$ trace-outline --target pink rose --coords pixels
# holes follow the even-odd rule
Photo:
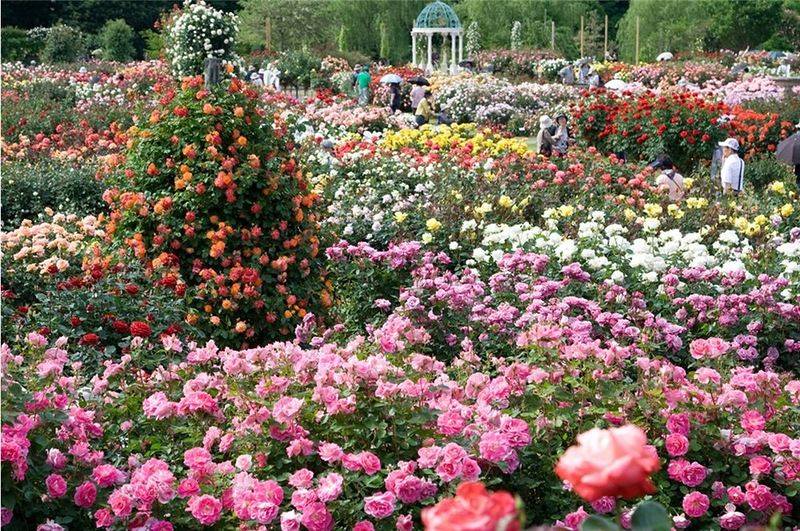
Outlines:
[[[707,475],[707,469],[702,465],[696,462],[692,462],[684,467],[680,479],[682,483],[690,487],[695,487],[701,484],[705,479]]]
[[[56,470],[59,470],[65,467],[67,463],[68,459],[59,449],[52,448],[47,451],[47,456],[46,463]]]
[[[314,475],[312,471],[304,468],[297,471],[290,476],[288,481],[290,485],[296,488],[309,488],[312,484],[313,479]]]
[[[398,516],[395,525],[397,531],[413,531],[413,520],[411,516],[407,514]]]
[[[632,425],[627,425],[622,427],[603,430],[595,428],[578,436],[578,445],[570,447],[561,457],[556,467],[556,473],[561,479],[569,482],[576,493],[590,502],[605,496],[632,498],[655,492],[655,488],[648,477],[661,467],[653,446],[648,446],[646,436],[640,428]]]
[[[114,517],[111,511],[107,508],[103,508],[96,511],[94,515],[95,524],[97,528],[101,528],[108,527],[112,525],[114,521]]]
[[[476,531],[493,530],[518,531],[522,528],[515,498],[509,492],[488,492],[482,483],[465,482],[458,486],[455,497],[443,499],[434,506],[422,510],[421,516],[425,531]]]
[[[174,531],[174,527],[170,522],[162,520],[158,520],[149,524],[149,531]]]
[[[678,433],[688,437],[690,429],[690,421],[688,415],[684,413],[685,414],[673,414],[668,417],[667,424],[667,428],[670,433]]]
[[[690,354],[695,359],[714,359],[721,356],[730,349],[730,344],[719,338],[714,337],[706,339],[695,339],[690,345]]]
[[[358,460],[360,465],[364,472],[368,475],[373,475],[381,470],[381,463],[378,457],[374,454],[367,451],[365,451],[358,454]]]
[[[608,496],[600,498],[591,503],[593,510],[599,514],[605,514],[614,511],[616,506],[616,502],[615,498]]]
[[[283,513],[282,513],[280,518],[282,531],[299,531],[301,527],[300,519],[301,515],[294,511],[288,511]]]
[[[67,483],[61,475],[57,474],[51,474],[46,478],[45,482],[48,494],[51,498],[59,498],[65,495],[67,490]]]
[[[687,453],[689,446],[689,442],[685,435],[678,433],[671,433],[666,437],[665,444],[668,454],[672,457],[681,456]]]
[[[765,485],[755,484],[751,482],[746,487],[745,500],[752,509],[756,511],[764,511],[771,507],[773,502],[773,495],[769,487]]]
[[[508,441],[506,436],[502,433],[495,431],[490,431],[482,434],[479,444],[479,449],[481,458],[494,463],[499,463],[505,461],[513,451]]]
[[[418,458],[417,463],[422,468],[431,468],[435,467],[442,452],[442,448],[435,446],[431,446],[429,447],[423,447],[418,449]]]
[[[105,488],[109,487],[115,484],[120,484],[124,482],[126,477],[124,472],[121,471],[112,465],[108,464],[100,465],[94,468],[92,472],[92,478],[100,487]]]
[[[319,480],[317,490],[316,488],[317,495],[320,501],[326,503],[335,500],[341,495],[343,488],[343,477],[337,473],[331,473]]]
[[[109,496],[108,503],[115,515],[119,517],[127,517],[131,512],[133,504],[131,498],[124,492],[118,489]]]
[[[769,474],[772,468],[772,462],[767,458],[763,456],[755,456],[750,459],[749,465],[749,469],[751,474]]]
[[[189,468],[193,470],[198,469],[204,469],[206,465],[212,462],[212,457],[208,450],[202,447],[195,447],[184,452],[184,464]]]
[[[732,530],[736,530],[741,528],[746,522],[746,516],[742,513],[734,510],[727,512],[721,516],[719,521],[721,529]]]
[[[305,507],[301,516],[301,523],[310,531],[328,531],[333,529],[333,518],[331,514],[324,503],[320,502],[314,502]]]
[[[74,501],[77,506],[84,508],[89,508],[94,504],[97,494],[97,490],[94,484],[90,481],[86,481],[77,488],[74,495]]]
[[[177,490],[178,494],[181,498],[185,498],[199,494],[200,494],[201,490],[199,484],[197,480],[193,478],[187,478],[180,482]]]
[[[210,525],[219,520],[222,510],[222,503],[216,498],[210,495],[207,494],[199,496],[194,496],[190,498],[186,508],[198,522],[203,525]]]
[[[687,515],[693,518],[698,518],[704,515],[708,511],[710,504],[710,500],[705,494],[695,491],[693,491],[685,496],[682,503],[682,508]]]
[[[568,528],[577,530],[581,528],[581,526],[585,520],[590,516],[584,509],[581,505],[575,512],[570,513],[565,516],[565,523]]]
[[[390,492],[384,492],[364,498],[364,511],[370,516],[377,519],[382,519],[388,517],[394,512],[395,508],[396,499],[395,495]]]
[[[276,421],[280,423],[287,424],[291,422],[303,406],[304,401],[293,397],[286,396],[282,397],[274,404],[272,414]]]
[[[766,422],[762,414],[755,410],[747,410],[742,416],[741,421],[741,425],[747,432],[760,431],[764,429]]]
[[[357,522],[353,528],[353,531],[374,531],[374,526],[371,522],[364,520],[364,521]]]
[[[342,459],[343,453],[342,449],[337,444],[331,443],[325,443],[320,446],[318,452],[321,459],[326,462],[331,463],[335,463]]]
[[[458,411],[452,410],[440,415],[437,420],[438,431],[443,435],[452,436],[458,435],[462,431],[466,424],[466,422]]]

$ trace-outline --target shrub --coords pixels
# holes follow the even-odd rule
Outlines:
[[[293,86],[307,88],[312,86],[312,82],[316,79],[315,73],[321,69],[321,59],[306,50],[291,50],[281,53],[279,58],[277,67],[281,74],[281,82],[283,86]]]
[[[164,53],[165,45],[163,34],[152,30],[148,29],[141,32],[141,36],[145,44],[144,47],[144,54],[146,59],[158,59],[162,57]]]
[[[134,249],[138,257],[166,275],[178,275],[188,283],[194,311],[187,318],[204,330],[213,330],[217,339],[227,343],[256,342],[288,335],[290,328],[328,296],[322,286],[318,264],[319,241],[315,233],[317,195],[309,191],[304,174],[290,154],[285,124],[258,107],[258,95],[235,78],[212,91],[204,90],[202,77],[186,79],[179,93],[167,88],[161,99],[162,107],[151,114],[148,128],[134,133],[125,164],[112,176],[106,198],[113,207],[109,229],[117,244]]]
[[[62,24],[58,24],[49,29],[41,54],[41,61],[47,63],[62,63],[75,61],[85,50],[85,40],[83,35],[78,29]]]
[[[101,31],[99,38],[99,43],[103,53],[103,58],[107,60],[124,62],[132,59],[135,54],[134,39],[135,35],[133,29],[122,19],[115,19],[106,22]]]
[[[2,181],[2,227],[17,227],[24,219],[37,220],[48,207],[58,212],[83,216],[103,212],[105,205],[101,198],[105,186],[95,177],[96,168],[90,164],[76,167],[55,161],[46,160],[33,164],[26,162],[7,162],[3,164]]]
[[[34,47],[33,43],[28,37],[25,30],[15,27],[8,27],[0,29],[0,37],[4,62],[19,61],[23,61],[28,59],[33,56]]]
[[[224,13],[207,5],[203,0],[195,2],[190,4],[169,23],[165,35],[166,53],[174,75],[180,77],[198,75],[204,71],[205,61],[208,57],[218,58],[226,65],[241,67],[241,58],[233,51],[238,29],[238,17],[232,13]]]
[[[784,181],[788,183],[794,181],[794,175],[789,165],[779,161],[771,153],[755,157],[747,162],[745,176],[745,186],[751,187],[757,191],[762,191],[766,186],[775,181]]]

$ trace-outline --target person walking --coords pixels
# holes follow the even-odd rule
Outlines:
[[[401,108],[402,100],[399,83],[390,83],[389,88],[391,96],[390,103],[390,108],[393,113],[397,113]]]
[[[588,85],[589,81],[589,73],[591,69],[590,64],[589,66],[588,60],[583,60],[579,66],[578,77],[578,85]]]
[[[359,94],[358,100],[360,105],[367,105],[369,102],[369,86],[371,81],[371,77],[369,73],[369,66],[363,66],[361,71],[357,77],[357,82]]]
[[[426,87],[420,84],[417,84],[412,88],[410,93],[411,105],[412,110],[416,110],[420,102],[424,97],[426,90],[428,90]]]
[[[561,79],[562,84],[569,85],[573,85],[575,82],[575,76],[573,68],[571,64],[568,64],[562,68],[558,73]]]
[[[662,154],[651,167],[661,170],[661,174],[656,178],[656,184],[659,188],[668,192],[669,199],[675,203],[683,199],[684,191],[683,176],[677,172],[671,159],[666,154]]]
[[[745,166],[743,161],[739,156],[740,144],[735,138],[728,138],[718,144],[723,150],[723,160],[721,170],[721,182],[724,194],[732,193],[737,194],[742,191],[744,182],[744,172]]]
[[[552,156],[554,140],[549,129],[554,125],[551,118],[546,115],[544,115],[539,118],[540,128],[537,137],[537,152],[548,157]]]
[[[559,156],[565,156],[568,150],[568,148],[574,141],[570,136],[570,131],[568,125],[568,120],[566,114],[559,114],[556,118],[556,123],[554,131],[552,134],[553,142],[553,152]]]
[[[415,120],[418,127],[430,122],[436,117],[431,106],[430,99],[433,93],[429,90],[426,90],[423,98],[418,105],[415,112]]]

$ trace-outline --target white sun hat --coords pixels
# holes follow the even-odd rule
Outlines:
[[[727,147],[733,150],[738,152],[740,147],[739,143],[736,139],[731,137],[717,144],[722,147]]]

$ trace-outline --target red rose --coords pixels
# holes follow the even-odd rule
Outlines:
[[[99,343],[100,339],[98,335],[93,333],[86,333],[80,340],[80,344],[91,345],[95,345]]]
[[[125,291],[130,295],[136,295],[139,291],[139,287],[134,284],[128,283],[125,287]]]
[[[70,320],[70,323],[73,328],[77,328],[81,323],[82,322],[80,318],[76,316],[72,316]]]
[[[488,492],[482,483],[465,482],[458,486],[455,498],[444,499],[434,506],[423,510],[421,516],[426,531],[453,531],[469,529],[518,531],[521,527],[515,498],[507,492],[500,491],[492,493]]]
[[[129,326],[124,321],[116,320],[112,323],[112,327],[114,330],[116,332],[123,335],[127,335],[130,330]]]
[[[133,321],[130,326],[130,332],[132,336],[139,337],[149,337],[152,332],[150,327],[147,323],[140,321]]]

